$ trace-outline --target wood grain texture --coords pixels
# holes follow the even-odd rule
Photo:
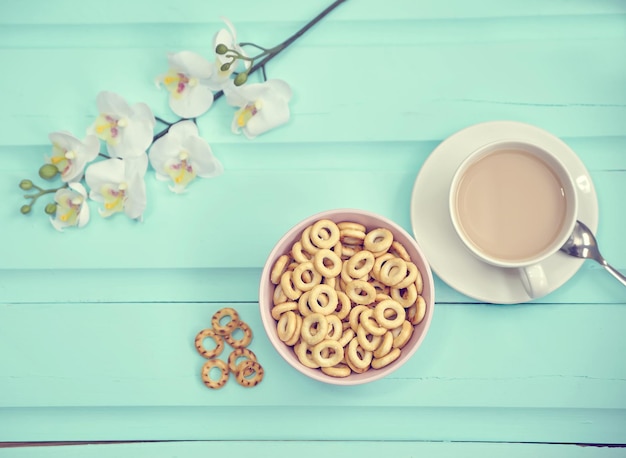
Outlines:
[[[0,417],[0,442],[43,441],[197,441],[0,449],[0,457],[192,456],[239,451],[284,456],[341,453],[449,456],[623,456],[623,449],[559,445],[555,443],[626,444],[626,333],[626,290],[590,260],[563,286],[547,296],[522,305],[486,305],[460,294],[436,276],[436,302],[433,323],[423,346],[404,368],[373,384],[342,389],[309,380],[282,361],[264,335],[258,311],[258,281],[267,255],[286,229],[309,215],[329,208],[354,207],[380,213],[410,231],[410,195],[419,169],[441,140],[470,125],[494,119],[531,123],[560,137],[579,156],[592,177],[599,201],[598,239],[604,256],[618,269],[626,271],[626,210],[626,4],[622,1],[474,1],[349,0],[268,65],[268,76],[287,80],[294,90],[289,124],[252,141],[229,132],[234,109],[220,99],[197,125],[226,170],[220,178],[194,181],[185,195],[175,195],[149,171],[146,178],[149,201],[142,224],[117,215],[109,220],[97,217],[97,204],[91,203],[92,219],[84,229],[57,233],[48,222],[39,201],[32,215],[19,215],[23,192],[16,186],[22,178],[34,178],[49,149],[48,133],[66,129],[80,137],[97,116],[95,97],[100,90],[114,90],[131,102],[146,102],[158,117],[174,120],[165,91],[154,88],[154,78],[167,70],[167,53],[188,49],[210,57],[213,37],[223,15],[235,22],[240,39],[270,46],[285,39],[331,2],[319,0],[295,4],[289,0],[220,2],[120,1],[107,2],[22,0],[4,8],[0,17],[0,87],[4,88],[0,111]],[[198,376],[203,360],[193,347],[194,335],[209,324],[212,313],[226,305],[236,307],[255,332],[252,347],[267,370],[264,382],[250,391],[231,383],[217,393],[206,389]]]

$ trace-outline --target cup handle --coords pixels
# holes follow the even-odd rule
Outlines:
[[[548,282],[544,270],[540,264],[534,264],[534,265],[523,267],[518,269],[519,271],[522,283],[528,294],[532,298],[540,297],[548,293]]]

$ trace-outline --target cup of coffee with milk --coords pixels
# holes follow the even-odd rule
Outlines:
[[[453,177],[450,190],[449,205],[450,216],[457,235],[471,253],[482,261],[501,268],[516,269],[530,298],[543,297],[549,290],[549,281],[542,266],[543,261],[557,252],[569,237],[576,222],[578,201],[574,183],[566,168],[556,156],[539,146],[524,141],[512,139],[499,141],[485,145],[474,151],[460,164]]]

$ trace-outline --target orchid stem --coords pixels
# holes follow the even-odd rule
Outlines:
[[[193,118],[181,118],[171,123],[163,120],[161,118],[155,117],[156,120],[163,123],[167,125],[167,127],[159,132],[155,135],[153,137],[153,142],[159,139],[168,133],[170,128],[179,123],[183,121],[191,121],[195,124],[197,124],[197,121],[195,117]]]
[[[259,57],[267,53],[268,55],[260,61],[251,66],[247,73],[249,75],[254,73],[260,69],[264,70],[265,65],[294,42],[336,8],[347,0],[336,0],[319,14],[286,40],[274,47],[265,51],[257,57]],[[214,101],[224,95],[223,91],[220,91],[214,94]],[[257,46],[250,43],[242,43],[241,45],[247,44]]]

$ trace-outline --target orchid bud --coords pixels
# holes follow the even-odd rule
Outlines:
[[[54,203],[51,203],[47,204],[44,210],[46,214],[50,215],[54,215],[55,214],[57,209],[57,205]]]
[[[51,164],[44,164],[39,170],[39,174],[41,178],[47,179],[51,179],[55,177],[59,172],[58,168],[55,165]]]
[[[33,184],[31,180],[25,179],[19,183],[19,187],[23,190],[29,190],[33,188]]]
[[[248,76],[247,73],[240,73],[235,77],[234,82],[235,86],[240,86],[244,84],[247,80]]]
[[[223,44],[219,44],[215,49],[216,54],[221,55],[225,55],[228,50],[227,46]]]
[[[26,214],[30,213],[30,212],[32,208],[30,205],[23,205],[20,209],[20,210],[22,214]]]
[[[231,63],[224,63],[220,68],[221,71],[228,71],[230,69],[231,65]]]

